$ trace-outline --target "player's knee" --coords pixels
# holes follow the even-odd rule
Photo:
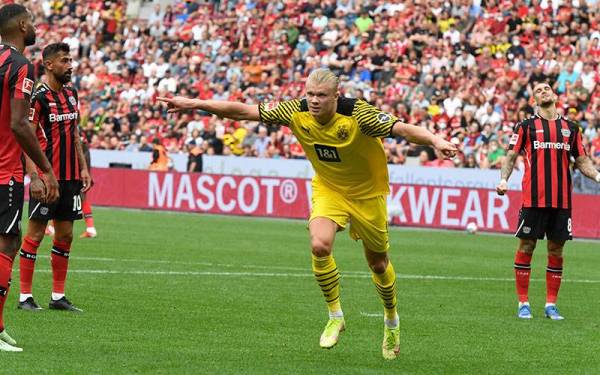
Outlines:
[[[16,258],[17,251],[18,251],[16,247],[12,247],[10,248],[6,248],[1,251],[0,252],[14,260],[15,256]]]
[[[14,259],[20,247],[20,236],[1,236],[0,252],[8,256],[12,259]]]
[[[563,252],[564,244],[560,243],[556,243],[549,241],[548,244],[548,254],[553,256],[560,257],[561,257]]]
[[[381,274],[385,272],[387,267],[387,259],[383,258],[383,259],[374,260],[370,260],[369,262],[369,266],[370,268],[374,273]]]
[[[378,261],[373,263],[369,263],[369,268],[371,268],[371,272],[372,271],[376,273],[384,273],[386,268],[387,268],[387,264],[385,260],[381,261]]]
[[[548,249],[548,254],[555,257],[562,257],[563,252],[563,248],[561,247],[562,248]]]
[[[314,236],[311,240],[311,246],[313,255],[320,257],[326,256],[331,254],[332,246],[332,242],[330,241],[315,237]]]
[[[536,245],[536,241],[530,240],[521,240],[519,251],[529,254],[531,254],[534,252]]]
[[[55,241],[57,241],[63,243],[71,244],[73,240],[73,234],[71,233],[57,233],[59,232],[55,233]]]
[[[26,237],[32,240],[37,242],[41,242],[44,237],[47,224],[47,221],[42,221],[35,219],[30,219],[27,228]]]
[[[27,234],[27,238],[28,238],[36,242],[41,242],[43,239],[45,234],[43,230],[41,231],[36,231],[28,231]]]

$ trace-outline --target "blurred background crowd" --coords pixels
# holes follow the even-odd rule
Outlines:
[[[585,147],[600,168],[600,0],[505,1],[459,0],[323,0],[295,1],[231,0],[158,2],[146,18],[126,18],[126,1],[43,0],[23,2],[33,11],[38,31],[38,47],[27,50],[42,75],[39,49],[49,42],[63,41],[71,45],[75,66],[73,78],[81,100],[82,126],[92,148],[147,152],[158,146],[169,152],[189,153],[192,161],[204,155],[239,155],[266,158],[304,158],[302,148],[287,128],[220,119],[202,112],[171,115],[154,99],[159,95],[177,94],[207,99],[225,99],[252,103],[301,97],[305,77],[315,68],[328,67],[341,76],[341,95],[361,98],[407,121],[425,127],[459,145],[460,155],[453,161],[439,160],[430,148],[416,147],[399,138],[383,140],[389,163],[444,167],[499,168],[515,124],[533,113],[531,91],[533,81],[548,80],[559,95],[560,114],[579,123],[583,129]]]

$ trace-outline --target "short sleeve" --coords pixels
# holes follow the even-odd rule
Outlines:
[[[80,105],[77,90],[71,87],[69,89],[71,95],[74,99],[74,102],[71,102],[71,103],[76,111],[79,113],[80,111]],[[71,101],[70,97],[69,100],[70,101]]]
[[[297,99],[279,102],[259,103],[259,109],[260,121],[267,124],[277,124],[289,126],[291,123],[293,114],[301,110],[301,100]]]
[[[29,120],[31,124],[33,124],[37,129],[37,127],[40,122],[40,116],[42,109],[41,101],[39,99],[37,95],[35,95],[32,100],[30,108],[29,116]]]
[[[509,141],[508,150],[515,150],[518,154],[524,149],[526,133],[525,128],[525,124],[522,122],[516,125],[513,133]]]
[[[398,121],[398,118],[393,115],[383,111],[359,99],[355,104],[352,116],[358,123],[360,131],[365,135],[376,138],[391,137],[393,125]]]
[[[9,79],[9,86],[10,98],[19,99],[23,99],[30,100],[34,87],[34,70],[33,65],[27,61],[21,64],[17,63],[12,66]]]
[[[575,125],[572,127],[573,131],[573,135],[571,139],[571,145],[570,150],[571,154],[575,159],[580,156],[587,156],[583,143],[582,138],[582,134],[579,126]]]

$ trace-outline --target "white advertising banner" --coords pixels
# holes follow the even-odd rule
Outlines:
[[[500,179],[498,170],[481,170],[477,169],[420,167],[395,165],[388,165],[390,183],[400,184],[494,189]],[[311,178],[314,172],[309,162],[304,160],[271,159],[225,156],[203,156],[203,172],[211,174],[242,176],[279,177],[284,178]],[[151,160],[151,152],[133,152],[98,150],[92,150],[92,166],[106,168],[112,163],[120,163],[131,164],[133,169],[147,169]],[[170,154],[175,171],[186,172],[187,154]],[[509,190],[521,190],[521,184],[522,172],[515,171],[509,182]]]

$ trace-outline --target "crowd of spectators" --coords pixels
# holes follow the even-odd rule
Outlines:
[[[383,140],[389,163],[402,164],[411,156],[423,166],[482,168],[499,168],[515,124],[533,113],[531,90],[534,81],[549,81],[559,95],[559,113],[581,124],[586,149],[600,168],[600,0],[562,0],[458,0],[452,1],[430,0],[280,0],[174,1],[164,8],[157,4],[148,18],[126,18],[127,3],[123,1],[40,0],[24,2],[34,13],[38,31],[37,47],[28,51],[42,73],[39,49],[49,42],[63,41],[70,44],[75,62],[73,81],[81,99],[82,126],[92,148],[151,152],[153,143],[161,143],[168,152],[186,152],[196,157],[203,154],[238,155],[268,158],[304,158],[304,151],[287,128],[221,119],[199,112],[172,116],[154,99],[159,95],[179,94],[206,99],[226,99],[252,103],[301,97],[304,79],[314,68],[329,67],[341,77],[341,94],[361,98],[411,123],[419,124],[457,144],[461,152],[454,161],[438,160],[431,149],[412,145],[400,138]]]

